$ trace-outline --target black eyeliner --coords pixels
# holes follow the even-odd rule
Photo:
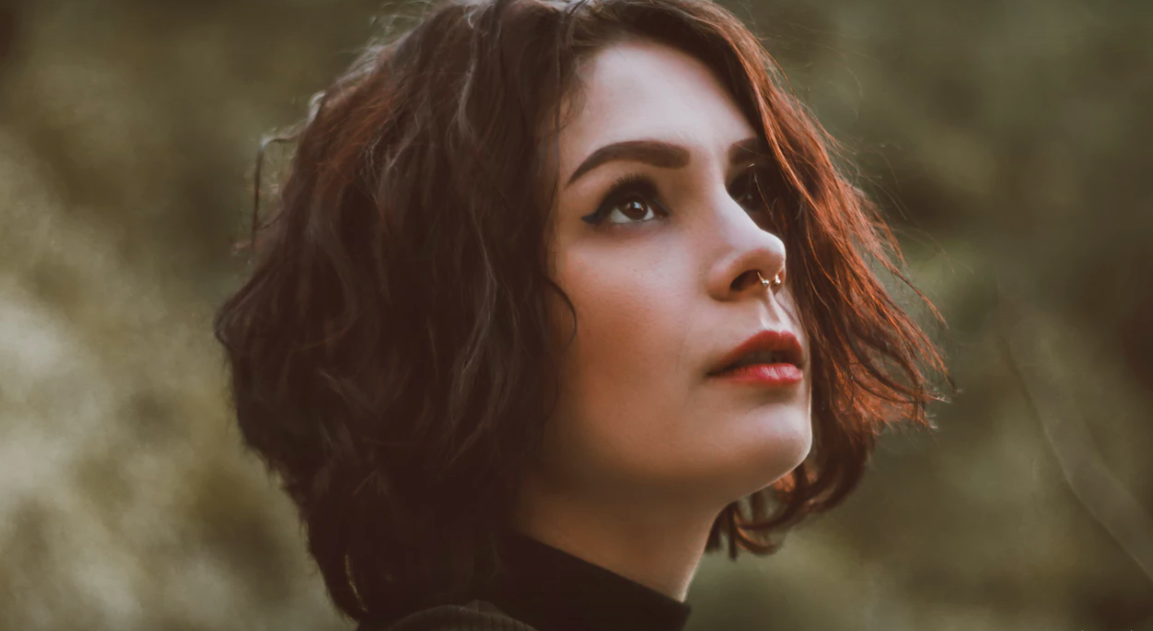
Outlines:
[[[647,199],[663,212],[665,210],[655,200],[657,189],[651,178],[646,175],[638,173],[633,173],[622,176],[616,180],[602,199],[596,211],[580,218],[581,220],[591,225],[599,225],[616,204],[626,199],[628,195],[636,193]]]

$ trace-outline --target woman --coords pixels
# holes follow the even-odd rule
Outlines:
[[[769,554],[780,545],[771,535],[839,503],[856,486],[882,427],[901,419],[932,427],[924,406],[936,399],[925,369],[945,373],[934,347],[913,321],[894,304],[868,265],[873,261],[905,281],[893,238],[866,199],[832,166],[827,137],[780,84],[770,57],[731,13],[701,0],[453,0],[434,7],[414,28],[369,52],[316,101],[309,119],[291,136],[299,143],[272,214],[253,238],[258,257],[250,280],[222,307],[215,325],[233,368],[233,394],[243,438],[281,475],[307,529],[308,543],[336,606],[367,629],[680,629],[690,612],[684,596],[703,552]]]

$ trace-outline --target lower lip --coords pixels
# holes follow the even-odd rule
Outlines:
[[[795,365],[783,363],[775,364],[756,364],[741,367],[713,375],[713,377],[730,383],[753,384],[774,387],[793,385],[803,380],[803,371]]]

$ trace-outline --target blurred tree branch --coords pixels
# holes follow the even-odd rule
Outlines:
[[[1021,391],[1030,413],[1042,428],[1046,440],[1075,498],[1096,521],[1103,526],[1144,573],[1153,582],[1153,522],[1139,502],[1112,473],[1095,448],[1091,437],[1082,419],[1078,416],[1072,396],[1073,386],[1059,376],[1056,368],[1063,360],[1055,350],[1055,336],[1046,336],[1040,327],[1030,326],[1026,335],[1015,335],[1030,314],[1018,291],[1006,291],[1002,283],[998,282],[998,317],[997,336],[1001,353]],[[1033,375],[1028,374],[1013,347],[1014,338],[1030,346],[1024,354],[1037,369]],[[1044,392],[1042,397],[1035,396],[1034,392]]]

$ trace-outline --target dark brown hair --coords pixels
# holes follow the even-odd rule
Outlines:
[[[387,618],[459,598],[494,566],[493,537],[509,513],[517,478],[556,399],[557,345],[550,343],[548,293],[565,294],[549,278],[546,238],[554,175],[546,172],[563,96],[578,92],[578,66],[609,41],[625,36],[655,38],[697,56],[718,74],[773,154],[776,228],[793,262],[788,278],[812,345],[814,446],[806,461],[777,483],[726,508],[716,520],[706,548],[767,554],[780,546],[769,535],[839,503],[857,485],[882,429],[899,420],[933,428],[925,405],[938,399],[923,369],[947,374],[931,341],[891,297],[868,265],[876,263],[909,286],[895,239],[873,207],[831,161],[832,141],[785,88],[776,64],[753,35],[727,10],[703,0],[598,0],[567,3],[549,0],[451,0],[432,7],[411,30],[375,46],[316,100],[308,119],[291,136],[297,147],[270,216],[253,227],[256,256],[250,279],[221,307],[214,326],[231,365],[233,399],[244,439],[280,476],[300,511],[312,551],[336,605],[353,618]],[[913,288],[938,320],[941,315]]]

